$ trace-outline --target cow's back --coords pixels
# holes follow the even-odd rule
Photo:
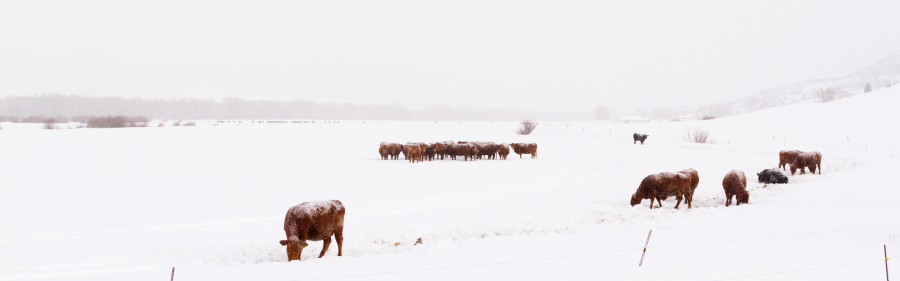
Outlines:
[[[289,209],[286,215],[285,222],[285,231],[288,237],[294,236],[303,239],[316,241],[323,240],[333,235],[335,229],[342,229],[344,220],[345,208],[339,200],[330,200],[326,201],[314,201],[301,203]]]

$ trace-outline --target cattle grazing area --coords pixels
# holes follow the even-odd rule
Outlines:
[[[444,159],[456,160],[458,156],[462,156],[463,161],[474,161],[477,159],[498,160],[506,160],[511,147],[521,158],[521,154],[530,154],[532,158],[536,158],[537,150],[537,144],[531,143],[515,143],[509,144],[503,143],[460,141],[456,142],[452,141],[443,141],[428,144],[420,142],[409,142],[404,144],[384,142],[380,143],[378,150],[382,160],[388,160],[387,154],[394,148],[398,148],[406,159],[411,163],[415,163],[424,161],[446,160]],[[396,158],[389,158],[395,161]]]
[[[343,120],[339,123],[298,124],[196,120],[197,126],[157,126],[111,129],[41,130],[41,124],[1,123],[0,140],[0,280],[169,280],[174,266],[174,280],[486,280],[884,280],[883,247],[900,250],[898,215],[900,191],[894,184],[900,165],[900,131],[892,122],[899,120],[900,86],[824,103],[798,104],[708,120],[619,124],[601,121],[542,121],[529,136],[515,134],[519,122]],[[708,129],[718,142],[700,144],[678,139],[685,127]],[[655,136],[639,146],[633,139],[635,131]],[[653,230],[642,266],[637,266],[649,231]],[[495,140],[495,152],[479,144],[479,140]],[[802,151],[793,160],[782,157],[782,151]],[[891,258],[890,272],[900,270]],[[809,124],[787,120],[817,120]]]

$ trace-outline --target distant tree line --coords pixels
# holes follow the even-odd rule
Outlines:
[[[0,122],[20,122],[34,119],[35,123],[42,122],[47,118],[53,117],[61,122],[77,117],[84,119],[94,116],[143,116],[154,119],[187,120],[244,119],[319,119],[342,120],[424,120],[447,121],[475,121],[480,120],[503,121],[519,121],[524,119],[545,120],[591,120],[590,112],[543,112],[502,109],[473,109],[457,108],[444,105],[437,105],[427,109],[410,109],[399,104],[383,105],[361,105],[349,103],[321,103],[305,100],[282,101],[264,100],[251,100],[239,98],[211,99],[153,99],[110,97],[89,97],[73,95],[46,94],[42,95],[0,97]]]

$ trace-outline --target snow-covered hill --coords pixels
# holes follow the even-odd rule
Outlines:
[[[515,123],[481,122],[416,122],[378,121],[305,124],[200,123],[195,127],[159,127],[108,129],[39,130],[40,124],[1,124],[0,139],[0,280],[168,280],[174,266],[176,280],[307,280],[321,277],[345,280],[721,280],[754,276],[759,280],[881,280],[884,276],[883,244],[890,253],[900,253],[900,190],[895,179],[900,169],[900,129],[897,125],[900,90],[897,86],[826,103],[795,104],[706,121],[617,124],[591,122],[543,123],[531,136],[514,135]],[[310,241],[300,261],[285,262],[283,213],[298,202],[339,198],[347,208],[343,257],[337,257],[334,243],[323,259],[315,258],[323,243]],[[508,160],[408,162],[379,160],[378,142],[437,141],[462,140],[539,143],[538,158],[510,156]],[[674,209],[675,198],[664,201],[663,208],[650,210],[647,202],[631,207],[628,200],[646,174],[697,168],[701,178],[692,209]],[[794,175],[786,186],[758,184],[754,173],[777,165],[777,152],[785,148],[823,152],[822,175]],[[725,207],[721,179],[730,170],[742,170],[748,175],[749,205]],[[685,143],[680,137],[686,127],[709,130],[716,144]],[[654,231],[643,266],[637,266],[649,229]],[[635,131],[651,135],[644,145],[631,143]],[[899,263],[892,263],[891,271],[900,272]],[[425,245],[413,244],[421,236]]]
[[[834,89],[837,99],[863,93],[867,84],[871,85],[872,89],[879,89],[900,83],[900,51],[886,57],[864,68],[843,77],[803,81],[766,90],[752,96],[723,104],[732,115],[779,106],[792,104],[822,102],[819,92],[825,89]]]

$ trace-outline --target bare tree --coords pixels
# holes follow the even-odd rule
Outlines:
[[[538,124],[538,123],[535,122],[531,120],[525,119],[527,120],[522,121],[520,128],[518,129],[516,133],[520,135],[528,135],[532,133],[536,128]]]
[[[601,105],[594,108],[592,112],[596,120],[609,120],[609,118],[610,114],[609,109],[604,106]]]

